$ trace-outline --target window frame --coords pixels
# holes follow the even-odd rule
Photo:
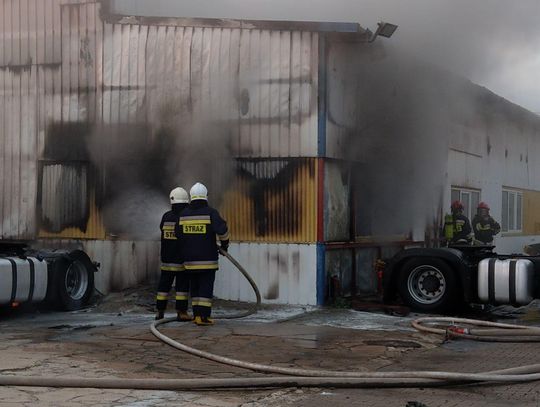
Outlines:
[[[503,186],[501,194],[501,232],[508,235],[521,234],[523,233],[523,211],[524,207],[523,202],[523,191],[504,187]],[[506,193],[507,199],[506,206],[504,201]],[[510,212],[511,208],[513,211],[512,217],[510,217]],[[510,229],[510,221],[512,221],[513,227]],[[518,220],[520,223],[518,226]],[[512,200],[510,199],[512,195]]]
[[[469,202],[468,208],[464,211],[464,215],[470,220],[474,217],[476,213],[476,208],[474,204],[473,206],[472,194],[477,193],[478,195],[478,202],[476,202],[476,207],[480,201],[481,203],[481,189],[468,188],[464,187],[456,186],[451,186],[451,199],[452,203],[455,200],[453,196],[454,191],[459,191],[459,201],[463,203],[464,200],[463,197],[464,194],[468,194],[469,198],[468,202]]]

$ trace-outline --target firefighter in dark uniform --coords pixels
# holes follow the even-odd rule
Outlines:
[[[480,202],[477,208],[477,213],[473,219],[472,225],[473,227],[475,238],[475,244],[484,245],[492,245],[494,236],[500,232],[500,225],[491,217],[489,213],[490,209],[488,205],[484,202]]]
[[[227,225],[216,209],[209,206],[207,199],[207,189],[202,183],[196,183],[190,190],[191,203],[181,214],[179,222],[180,226],[180,237],[185,270],[189,274],[194,322],[198,325],[212,325],[214,321],[210,318],[211,314],[215,274],[218,268],[218,247],[216,241],[216,235],[220,242],[221,249],[227,250],[229,242],[229,235]]]
[[[469,219],[463,214],[464,208],[463,204],[459,201],[454,201],[451,205],[451,211],[452,213],[449,224],[445,225],[445,229],[450,229],[449,233],[445,233],[450,244],[470,244],[472,240],[472,231]]]
[[[177,187],[171,191],[170,196],[171,210],[165,213],[162,218],[160,225],[161,235],[161,272],[156,301],[157,314],[156,319],[163,319],[167,304],[169,292],[175,279],[176,297],[175,295],[176,303],[177,319],[180,321],[189,321],[193,319],[187,313],[188,306],[189,284],[189,280],[185,274],[183,263],[181,256],[179,233],[179,220],[181,212],[189,206],[189,198],[187,193],[183,188]]]

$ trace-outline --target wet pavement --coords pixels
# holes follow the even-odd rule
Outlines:
[[[410,328],[410,322],[415,316],[399,317],[340,309],[323,309],[299,307],[265,307],[260,313],[242,320],[218,321],[213,327],[198,327],[190,323],[171,323],[161,328],[165,334],[190,346],[242,360],[279,366],[350,371],[430,370],[464,371],[484,371],[540,362],[540,344],[501,344],[458,341],[444,343],[440,337],[422,334]],[[161,378],[194,378],[261,377],[265,375],[211,362],[183,353],[162,343],[150,333],[149,327],[154,315],[145,310],[145,304],[120,306],[126,298],[121,297],[92,309],[70,313],[50,313],[28,312],[3,313],[0,317],[0,373],[33,376],[40,375],[82,377]],[[509,405],[540,406],[540,382],[514,385],[457,386],[435,389],[282,389],[215,391],[153,391],[0,387],[0,406],[178,406],[326,406],[330,404],[360,406],[406,406],[411,400],[429,406],[505,406]],[[499,309],[494,315],[511,321],[517,318],[524,323],[539,325],[539,307],[535,305],[520,313]],[[235,304],[215,312],[234,312]]]

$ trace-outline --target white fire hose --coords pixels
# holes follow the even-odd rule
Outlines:
[[[429,387],[476,383],[519,383],[540,380],[540,364],[536,364],[506,369],[476,373],[467,373],[432,371],[374,372],[360,372],[287,368],[248,362],[218,355],[191,347],[174,340],[160,332],[157,326],[177,320],[174,317],[153,322],[150,327],[152,333],[163,342],[175,348],[196,356],[227,365],[263,373],[277,374],[286,376],[241,377],[229,378],[159,379],[85,378],[0,375],[0,385],[8,386],[57,387],[162,390],[199,390],[208,389],[298,387],[367,388],[400,387]],[[453,318],[421,318],[413,322],[413,326],[421,331],[438,334],[483,340],[490,338],[521,341],[533,338],[540,342],[540,328]],[[249,281],[257,296],[257,303],[255,307],[241,314],[225,317],[227,319],[244,317],[255,312],[260,304],[260,296],[258,288],[249,275],[228,252],[221,252],[227,257]],[[458,328],[455,324],[493,327],[493,329]],[[435,323],[451,323],[451,327],[446,329],[425,325]]]

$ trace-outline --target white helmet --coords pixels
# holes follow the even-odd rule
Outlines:
[[[201,183],[197,182],[198,183],[194,184],[190,190],[190,196],[192,201],[195,200],[207,200],[207,198],[208,192],[206,187]]]
[[[179,187],[177,187],[170,192],[170,203],[172,204],[185,203],[189,203],[189,198],[187,193],[183,188]]]

